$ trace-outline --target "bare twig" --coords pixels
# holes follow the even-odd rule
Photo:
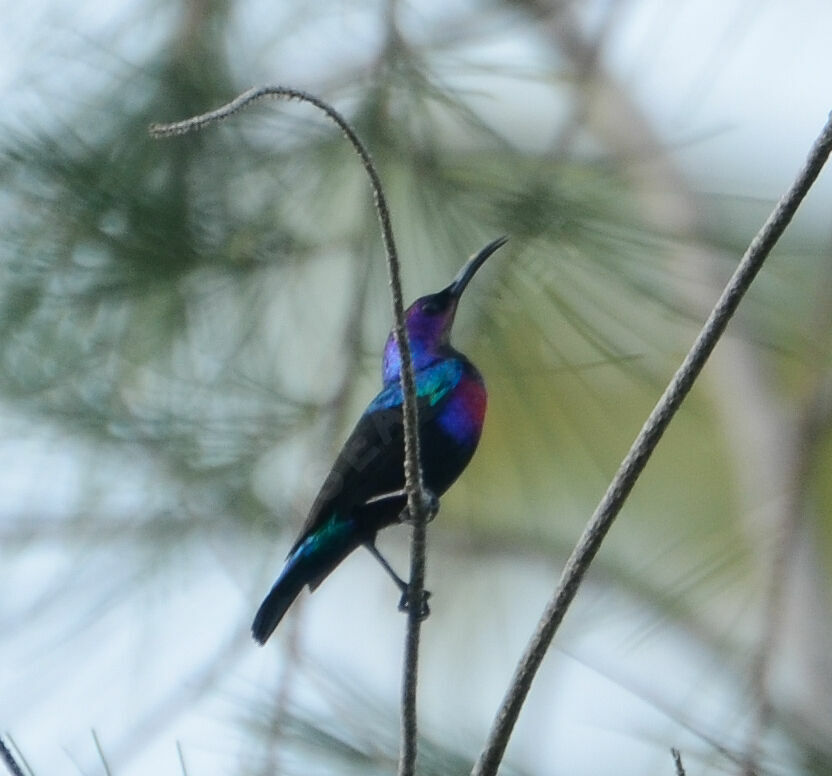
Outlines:
[[[177,740],[176,745],[177,755],[181,770],[182,776],[187,776],[188,773],[184,757],[183,749],[181,743],[181,741]]]
[[[405,649],[402,695],[402,736],[399,772],[402,776],[412,776],[415,766],[417,740],[416,699],[417,666],[420,631],[419,603],[424,586],[425,543],[428,508],[423,485],[419,451],[418,414],[411,353],[405,324],[403,294],[401,287],[400,270],[389,211],[380,179],[370,154],[347,120],[327,102],[302,90],[280,86],[263,86],[250,89],[218,109],[176,123],[151,125],[149,132],[155,138],[185,134],[229,117],[255,102],[268,97],[297,100],[311,104],[327,115],[343,132],[357,153],[370,179],[386,254],[393,309],[395,335],[400,353],[405,457],[404,472],[412,525],[411,558],[411,573],[409,583],[409,611]]]
[[[832,150],[832,115],[812,147],[805,164],[790,188],[778,203],[761,229],[752,241],[684,360],[651,413],[622,463],[569,558],[557,586],[519,663],[494,722],[484,749],[472,772],[474,776],[494,776],[497,772],[509,739],[535,675],[588,567],[664,432],[701,371],[745,293],[817,177]]]
[[[0,757],[11,775],[14,776],[26,776],[23,769],[6,743],[3,737],[0,737]]]
[[[91,734],[105,774],[105,776],[112,776],[112,772],[96,732],[93,728]]]
[[[675,767],[676,772],[676,776],[687,776],[682,762],[681,755],[679,750],[675,748],[671,748],[671,752],[673,759]]]

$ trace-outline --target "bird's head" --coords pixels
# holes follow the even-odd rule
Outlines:
[[[411,304],[405,312],[405,317],[414,369],[418,371],[428,366],[441,357],[441,348],[449,344],[450,335],[460,297],[474,275],[487,259],[507,241],[507,237],[499,237],[468,260],[451,283],[439,292],[421,297]],[[384,352],[383,376],[385,384],[399,378],[401,362],[394,332],[390,332]]]

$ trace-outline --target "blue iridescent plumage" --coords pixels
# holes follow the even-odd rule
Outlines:
[[[401,359],[392,331],[385,346],[383,362],[383,389],[368,406],[333,465],[289,554],[282,572],[258,610],[252,626],[253,637],[264,644],[304,585],[313,590],[353,550],[364,544],[378,558],[402,590],[404,601],[407,584],[399,579],[374,547],[376,532],[398,521],[406,506],[400,373]],[[468,465],[480,439],[486,406],[486,391],[482,377],[470,361],[450,345],[450,333],[461,294],[484,261],[507,241],[500,237],[469,260],[449,286],[439,292],[416,300],[406,311],[406,322],[412,355],[419,412],[419,430],[423,475],[426,488],[439,498]]]
[[[420,370],[416,370],[414,375],[417,398],[426,400],[430,406],[434,406],[459,384],[463,371],[463,365],[460,360],[451,358],[437,362],[430,366]],[[389,383],[368,406],[364,413],[368,413],[403,405],[403,393],[401,385],[397,377],[395,382]]]

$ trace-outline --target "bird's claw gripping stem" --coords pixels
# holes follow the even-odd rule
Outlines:
[[[427,523],[431,522],[438,514],[440,503],[438,498],[430,489],[423,487],[422,492],[423,498],[422,507]],[[404,509],[400,516],[400,520],[405,523],[414,524],[415,521],[409,509]]]
[[[429,489],[425,488],[423,491],[423,508],[426,514],[426,522],[430,522],[438,515],[440,504],[438,497]]]
[[[385,570],[401,592],[401,596],[398,607],[399,611],[406,612],[410,611],[411,586],[400,577],[396,573],[384,557],[375,546],[374,541],[368,541],[364,545],[378,561]],[[422,589],[418,609],[418,618],[422,620],[426,619],[430,613],[430,609],[428,604],[428,600],[431,595],[429,591]]]
[[[430,591],[424,590],[421,591],[421,600],[418,602],[419,606],[417,616],[420,621],[425,620],[430,614],[430,608],[428,604],[428,600],[431,595]],[[399,611],[406,613],[410,613],[410,589],[408,585],[403,591],[398,607]]]

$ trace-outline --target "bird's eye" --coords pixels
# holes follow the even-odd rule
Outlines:
[[[422,307],[422,311],[429,315],[433,315],[437,314],[441,311],[441,307],[436,299],[428,299],[423,303]]]

